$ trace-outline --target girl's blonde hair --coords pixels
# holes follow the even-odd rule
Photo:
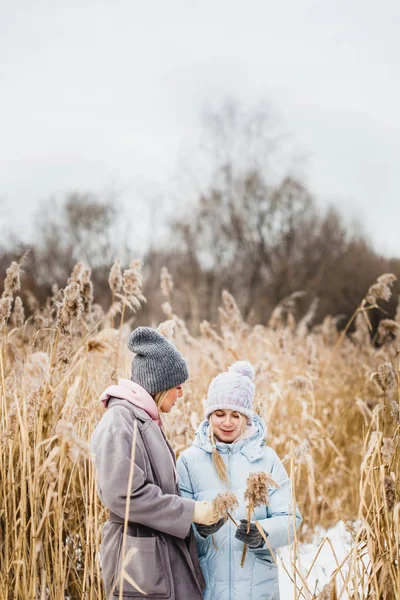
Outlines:
[[[155,402],[159,412],[161,412],[161,407],[164,400],[170,390],[169,389],[157,393],[153,395],[153,398]]]
[[[212,446],[212,459],[213,463],[218,475],[219,479],[224,483],[229,483],[229,480],[225,464],[217,448],[216,443],[216,437],[213,428],[210,414],[209,421],[209,433],[210,439]],[[248,420],[246,416],[239,413],[241,420],[240,433],[238,437],[240,437],[244,432],[248,422]]]

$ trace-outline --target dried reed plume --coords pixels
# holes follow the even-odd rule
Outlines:
[[[120,261],[118,258],[115,262],[111,268],[109,275],[108,281],[111,291],[115,294],[120,292],[122,288],[123,282],[122,272],[121,269]]]
[[[381,343],[385,341],[390,341],[396,338],[400,331],[400,324],[390,319],[382,319],[379,324],[377,333],[378,341]]]
[[[396,503],[396,492],[395,485],[391,477],[387,473],[384,478],[384,490],[387,504],[389,512],[392,511]]]
[[[172,308],[169,302],[164,302],[162,305],[162,309],[164,313],[168,318],[170,320],[174,319],[173,318],[173,313]]]
[[[56,433],[60,440],[67,445],[68,453],[72,462],[76,462],[80,453],[86,458],[91,458],[91,454],[90,445],[78,437],[73,424],[62,419],[58,421],[56,428]]]
[[[25,319],[25,314],[23,305],[22,300],[20,296],[15,297],[13,312],[12,311],[11,319],[12,325],[17,328],[22,327],[24,323]]]
[[[337,600],[338,598],[336,590],[336,586],[335,581],[334,579],[333,581],[327,584],[323,587],[322,591],[317,594],[319,595],[313,596],[316,600]]]
[[[124,270],[123,277],[123,290],[126,296],[126,299],[130,305],[131,309],[134,310],[139,308],[141,303],[146,301],[142,293],[143,281],[141,270],[142,264],[139,259],[135,259],[130,264],[129,269]]]
[[[248,521],[250,522],[254,509],[255,508],[261,506],[268,506],[269,502],[269,498],[268,487],[280,488],[279,484],[274,480],[270,474],[263,472],[254,472],[249,475],[247,479],[246,488],[244,495],[245,500],[249,501],[247,509],[248,513]]]
[[[395,388],[397,384],[397,374],[394,368],[391,363],[385,362],[378,366],[378,371],[371,376],[371,379],[376,378],[379,385],[384,392],[389,391]]]
[[[382,458],[384,463],[389,464],[394,451],[394,442],[392,438],[388,438],[386,436],[383,440],[381,448],[381,452]]]
[[[390,273],[380,275],[382,276],[378,277],[377,282],[370,287],[366,295],[366,301],[370,304],[376,304],[377,300],[389,301],[391,294],[391,288],[393,284],[397,279],[395,275]]]
[[[392,401],[391,404],[391,416],[394,422],[400,425],[400,408],[399,404],[395,401]]]
[[[240,310],[234,298],[227,290],[223,290],[222,297],[224,308],[220,307],[219,312],[221,323],[221,329],[226,331],[227,330],[238,331],[242,330],[245,326]]]
[[[207,320],[203,320],[200,324],[199,328],[201,333],[204,337],[205,338],[214,341],[218,344],[223,344],[223,340],[222,339]]]
[[[77,282],[72,282],[64,289],[64,297],[62,303],[58,306],[57,323],[60,332],[65,335],[70,333],[73,322],[79,320],[82,314],[83,306],[80,290],[80,286]]]
[[[176,324],[174,320],[169,319],[163,322],[158,326],[157,331],[160,333],[169,340],[173,340],[175,327]]]
[[[172,277],[168,269],[164,266],[161,270],[160,279],[160,286],[162,294],[167,298],[169,298],[174,286],[174,282]]]
[[[93,301],[93,285],[91,279],[91,269],[84,267],[82,271],[81,278],[81,294],[83,305],[83,311],[86,315],[90,313]]]
[[[74,267],[71,274],[70,278],[68,280],[68,284],[72,283],[73,282],[80,283],[83,269],[84,269],[84,266],[82,262],[78,262]]]
[[[1,298],[0,299],[0,328],[2,329],[9,318],[11,314],[12,302],[12,297],[8,296],[5,297]]]
[[[14,293],[20,290],[20,264],[14,261],[13,261],[6,271],[6,277],[4,283],[4,290],[2,296],[4,298],[9,297],[13,297]]]
[[[213,501],[213,505],[214,511],[219,517],[225,519],[229,518],[238,526],[235,522],[230,513],[237,509],[239,505],[238,500],[234,492],[230,491],[224,491],[217,494]]]
[[[282,300],[275,308],[272,313],[268,324],[269,328],[274,329],[278,329],[281,327],[285,326],[290,315],[294,315],[293,314],[296,308],[296,300],[304,296],[305,292],[300,290],[294,292],[287,297]]]

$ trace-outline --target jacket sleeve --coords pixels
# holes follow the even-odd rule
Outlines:
[[[145,450],[139,430],[137,432],[137,439],[134,458],[132,488],[129,495],[128,487],[131,462],[132,440],[132,432],[127,429],[108,429],[102,431],[101,442],[96,444],[95,454],[99,492],[102,501],[110,510],[124,519],[126,504],[129,500],[129,507],[128,520],[177,537],[183,539],[189,534],[194,510],[194,501],[174,494],[164,494],[160,487],[147,481],[146,471]]]
[[[177,469],[179,481],[179,485],[182,497],[194,499],[194,494],[190,477],[188,469],[188,465],[186,460],[184,456],[180,455],[177,462]]]
[[[294,514],[292,508],[291,483],[284,467],[278,456],[274,452],[275,456],[271,472],[272,478],[281,486],[278,488],[269,488],[269,504],[267,507],[267,518],[260,520],[259,522],[266,533],[268,533],[268,542],[272,549],[286,546],[292,543],[294,538],[294,527],[298,528],[302,520],[302,516],[296,506]],[[263,547],[267,547],[265,543]]]

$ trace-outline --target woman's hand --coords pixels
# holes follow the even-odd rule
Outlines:
[[[212,503],[205,501],[196,501],[195,506],[193,518],[193,522],[197,524],[198,523],[204,525],[213,525],[219,520],[219,516],[215,512]]]
[[[248,521],[244,519],[241,519],[239,528],[236,530],[235,538],[241,541],[248,546],[253,549],[261,547],[263,545],[264,541],[262,536],[254,523],[250,523],[249,533],[247,532],[248,528]]]
[[[209,537],[207,536],[212,535],[215,533],[224,525],[227,520],[222,518],[214,524],[210,525],[206,525],[196,524],[196,528],[199,534],[204,538]]]

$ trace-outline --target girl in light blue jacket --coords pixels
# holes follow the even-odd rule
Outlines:
[[[194,525],[195,534],[201,567],[206,584],[203,600],[280,600],[277,566],[274,559],[275,549],[293,543],[294,526],[298,527],[302,519],[299,510],[292,508],[291,487],[286,471],[275,451],[266,445],[267,426],[252,410],[254,395],[254,370],[250,362],[240,361],[230,367],[228,371],[217,376],[210,384],[205,417],[198,430],[193,446],[181,453],[177,464],[181,494],[189,498],[212,501],[220,491],[231,490],[236,494],[239,506],[234,515],[239,527],[235,527],[231,520],[221,520],[212,526]],[[271,487],[268,491],[269,501],[267,505],[255,508],[250,526],[247,521],[247,502],[244,498],[247,477],[254,472],[264,472],[270,475],[279,487]],[[268,538],[268,546],[255,525],[256,518]],[[244,543],[249,548],[242,568],[241,561]]]

